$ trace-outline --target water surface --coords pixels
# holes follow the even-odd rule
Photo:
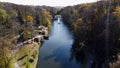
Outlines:
[[[41,48],[40,47],[39,58],[37,68],[80,68],[79,62],[78,64],[75,60],[70,61],[71,52],[71,48],[73,43],[73,39],[71,34],[68,29],[64,24],[63,22],[59,21],[57,21],[57,20],[53,22],[50,35],[49,40],[46,40]]]

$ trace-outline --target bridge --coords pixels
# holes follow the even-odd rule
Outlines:
[[[55,15],[55,18],[59,18],[57,17],[62,18],[62,16],[60,15]]]
[[[61,21],[62,20],[62,16],[60,15],[55,15],[54,19],[58,19],[56,20]]]

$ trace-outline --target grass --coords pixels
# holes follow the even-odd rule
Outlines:
[[[32,55],[33,58],[35,59],[37,56],[37,52],[35,51]]]
[[[40,42],[39,44],[34,42],[32,44],[28,44],[23,46],[19,49],[14,51],[13,55],[11,55],[12,53],[11,54],[9,50],[8,53],[6,50],[4,55],[0,55],[0,68],[5,68],[5,64],[6,66],[5,61],[9,62],[8,61],[10,62],[6,64],[8,65],[7,68],[14,68],[14,63],[17,62],[20,67],[21,68],[35,68],[35,67],[37,63],[39,51],[39,46],[40,48],[41,44]]]
[[[18,63],[21,66],[21,68],[34,68],[35,65],[37,64],[37,62],[33,62],[37,60],[38,52],[39,51],[39,47],[41,47],[36,43],[26,45],[20,48],[20,50],[17,51],[17,53],[16,53],[16,60],[18,60],[19,58],[24,57],[22,59],[18,61]],[[31,64],[30,59],[32,59],[33,61]],[[25,55],[27,55],[26,57]],[[25,56],[25,57],[24,56]]]

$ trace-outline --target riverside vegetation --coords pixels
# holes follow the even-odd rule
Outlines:
[[[21,47],[18,48],[20,49],[15,49],[13,52],[13,50],[16,46],[19,43],[23,42],[32,38],[38,34],[36,31],[36,30],[39,31],[38,25],[39,26],[41,25],[47,27],[49,30],[50,28],[50,27],[52,19],[52,15],[55,15],[52,13],[51,15],[51,11],[55,11],[54,8],[45,6],[30,6],[18,5],[10,3],[6,3],[0,2],[0,68],[37,68],[34,66],[36,66],[38,58],[39,51],[39,47],[40,47],[42,43],[37,44],[36,42],[33,42],[25,44]],[[49,10],[50,9],[52,10]]]
[[[79,5],[71,6],[66,7],[60,10],[59,12],[63,17],[64,22],[69,26],[74,35],[74,39],[75,41],[71,51],[72,51],[72,55],[71,59],[75,59],[74,58],[80,63],[82,63],[82,67],[84,68],[87,60],[88,60],[88,56],[91,56],[91,54],[93,58],[91,62],[92,64],[90,68],[96,68],[97,65],[97,68],[103,68],[101,67],[108,68],[119,68],[120,63],[119,59],[120,60],[119,56],[120,52],[120,1],[118,0],[100,0],[100,1],[92,3],[83,4]],[[108,23],[107,28],[106,27],[106,23]],[[110,9],[109,7],[110,5]],[[109,13],[109,17],[108,15]]]
[[[23,33],[23,36],[18,39],[17,41],[23,41],[33,37],[35,32],[33,32],[35,29],[37,25],[43,25],[47,27],[50,27],[51,22],[52,18],[55,14],[61,14],[63,18],[62,18],[66,25],[68,25],[71,31],[72,32],[73,32],[75,42],[71,49],[72,53],[71,56],[72,54],[71,60],[75,58],[77,62],[82,63],[82,67],[84,68],[86,63],[87,58],[88,60],[89,55],[93,57],[92,59],[91,66],[90,68],[95,68],[97,65],[97,68],[103,68],[101,67],[108,68],[112,67],[115,68],[119,68],[120,62],[119,53],[120,55],[120,1],[118,0],[111,0],[111,4],[109,1],[110,0],[100,0],[100,1],[92,3],[83,4],[72,6],[65,7],[61,9],[58,9],[50,7],[42,6],[43,7],[37,6],[28,6],[18,5],[7,3],[0,3],[0,40],[1,38],[0,45],[0,51],[1,49],[0,56],[0,60],[4,62],[0,62],[0,66],[4,68],[9,68],[10,60],[14,57],[10,57],[10,55],[9,54],[11,50],[15,45],[16,44],[16,40],[13,38]],[[108,34],[106,34],[106,27],[107,19],[109,24],[107,30],[108,30]],[[110,12],[108,9],[109,3],[110,5]],[[108,35],[107,38],[106,40],[106,35]],[[11,58],[9,60],[8,57],[9,57]],[[109,12],[109,16],[108,18],[108,14]],[[108,19],[109,17],[109,21]],[[106,41],[107,39],[107,43]]]

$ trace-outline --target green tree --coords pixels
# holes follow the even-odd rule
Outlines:
[[[17,12],[12,10],[11,12],[10,10],[9,14],[8,12],[10,19],[16,19],[17,15],[18,16]]]
[[[8,15],[5,10],[1,9],[0,10],[0,24],[3,24],[7,21]]]
[[[32,38],[32,33],[30,31],[29,29],[28,31],[27,27],[25,30],[24,28],[23,35],[24,40],[28,40],[28,39]]]

